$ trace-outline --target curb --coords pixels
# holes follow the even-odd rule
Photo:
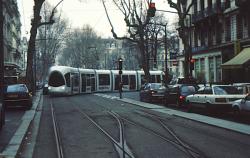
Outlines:
[[[36,114],[36,110],[40,101],[42,94],[41,96],[41,92],[37,92],[36,95],[36,96],[33,101],[33,105],[31,109],[25,112],[25,113],[21,119],[22,121],[15,133],[12,137],[9,143],[5,148],[3,152],[0,154],[0,158],[15,158],[22,144],[22,142],[25,137],[25,136],[30,124],[34,118],[35,114]]]
[[[228,130],[236,132],[247,135],[250,135],[250,126],[248,125],[243,124],[229,121],[211,117],[207,116],[205,116],[193,113],[189,113],[175,110],[160,106],[148,103],[144,103],[130,99],[125,98],[123,99],[118,99],[117,97],[117,100],[136,105],[153,110],[154,111],[163,113],[180,117],[191,120],[203,123],[214,126],[222,128]]]

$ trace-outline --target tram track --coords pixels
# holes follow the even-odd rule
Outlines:
[[[136,112],[143,116],[144,114],[144,117],[148,117],[153,120],[154,120],[162,126],[164,130],[168,132],[176,141],[175,142],[181,147],[185,150],[186,154],[187,154],[192,158],[205,158],[206,156],[199,151],[193,147],[192,147],[182,140],[169,126],[165,123],[166,121],[161,117],[157,115],[147,112],[143,110],[142,112],[140,111]]]
[[[119,141],[115,140],[110,134],[93,119],[79,107],[77,105],[77,110],[85,117],[94,125],[105,135],[111,140],[114,145],[115,146],[120,158],[125,158],[129,157],[130,158],[134,158],[134,157],[131,151],[126,144],[126,142],[124,138],[124,126],[120,119],[119,118],[115,113],[109,111],[108,113],[117,120],[117,121],[119,125],[119,133],[120,137]]]
[[[147,127],[143,124],[132,120],[127,118],[108,108],[103,105],[99,104],[97,105],[102,107],[104,112],[105,112],[110,116],[116,121],[118,125],[117,127],[119,131],[119,138],[113,136],[109,133],[107,129],[103,129],[105,128],[99,124],[93,117],[88,114],[82,109],[80,104],[73,101],[71,103],[76,110],[80,113],[83,118],[88,120],[112,142],[120,158],[134,158],[133,151],[133,147],[132,150],[128,147],[127,142],[125,138],[125,124],[128,124],[141,129],[143,131],[155,136],[168,143],[171,144],[176,147],[176,149],[184,153],[187,157],[194,158],[206,158],[206,156],[205,156],[198,151],[192,147],[189,146],[176,135],[173,130],[172,130],[165,124],[163,119],[159,116],[151,114],[152,113],[147,113],[144,111],[137,110],[137,114],[146,118],[154,121],[158,124],[173,137],[172,139],[168,137],[156,130],[149,127]],[[60,156],[62,152],[62,158],[63,156],[62,147],[59,135],[57,129],[58,129],[55,117],[53,122],[55,130],[55,133],[57,142],[58,156],[59,154]],[[54,112],[53,106],[51,103],[51,110],[53,115],[55,115]]]
[[[55,113],[54,108],[54,106],[52,102],[50,103],[51,111],[52,121],[53,125],[53,129],[55,138],[57,153],[57,158],[64,158],[63,147],[61,140],[60,134],[59,132],[59,128]]]

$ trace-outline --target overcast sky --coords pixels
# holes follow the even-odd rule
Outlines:
[[[109,24],[102,4],[100,0],[81,0],[82,2],[78,0],[65,0],[58,6],[58,10],[62,12],[63,17],[65,17],[69,19],[70,24],[72,28],[79,28],[86,24],[91,25],[94,29],[100,36],[107,37],[112,37],[111,31],[110,33],[111,28]],[[22,36],[26,36],[29,37],[30,25],[31,18],[33,13],[32,14],[33,2],[35,0],[18,0],[19,10],[21,15],[22,29]],[[124,22],[120,12],[110,3],[106,0],[107,7],[113,24],[115,25],[116,32],[120,35],[124,34],[125,30],[126,30]],[[164,0],[154,0],[157,9],[166,10],[170,10],[166,1]],[[45,0],[54,6],[61,0]],[[171,21],[173,21],[175,15],[171,14],[166,14],[166,17]]]

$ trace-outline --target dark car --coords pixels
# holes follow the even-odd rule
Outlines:
[[[174,85],[169,85],[166,89],[165,93],[164,100],[165,105],[173,104],[178,106],[179,107],[183,106],[185,104],[185,100],[186,96],[193,94],[197,91],[199,87],[197,85],[187,84],[178,84]]]
[[[146,84],[141,88],[140,93],[140,101],[150,102],[157,101],[162,101],[164,97],[164,93],[166,88],[160,83],[148,83]]]
[[[12,85],[8,85],[5,91],[4,96],[4,100],[6,107],[23,106],[29,109],[32,107],[32,96],[27,87],[25,84],[16,84]]]
[[[47,95],[48,93],[48,83],[45,83],[43,87],[43,95]]]
[[[2,128],[5,123],[5,109],[2,103],[0,101],[0,129],[2,129]]]

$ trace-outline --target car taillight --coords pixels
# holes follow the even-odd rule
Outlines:
[[[180,96],[179,98],[180,100],[184,100],[185,98],[185,96]]]
[[[151,91],[151,95],[152,94],[156,93],[156,91]]]

